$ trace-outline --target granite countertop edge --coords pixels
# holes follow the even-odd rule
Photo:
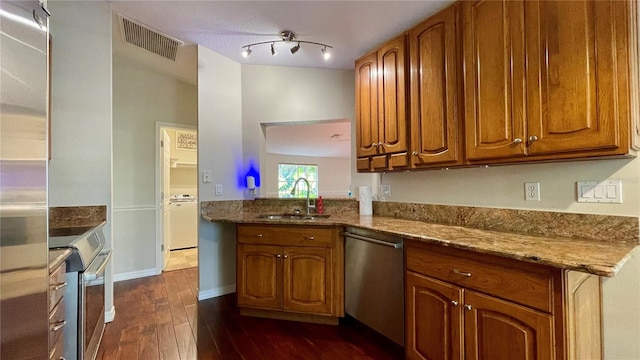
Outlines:
[[[70,249],[49,249],[49,268],[50,274],[67,259],[72,252]]]
[[[561,269],[578,271],[606,277],[614,277],[635,251],[640,248],[639,244],[596,241],[586,239],[536,236],[501,232],[407,220],[388,217],[351,215],[332,215],[327,219],[304,220],[275,220],[259,218],[257,213],[250,212],[230,213],[214,213],[202,214],[203,219],[210,222],[279,225],[332,226],[342,226],[355,227],[433,244],[539,264]]]

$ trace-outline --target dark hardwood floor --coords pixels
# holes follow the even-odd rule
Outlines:
[[[115,321],[107,324],[97,359],[135,359],[144,360],[165,359],[169,360],[214,359],[274,360],[299,359],[309,360],[366,359],[403,359],[401,348],[350,321],[344,321],[338,326],[311,324],[241,316],[235,305],[235,294],[228,295],[197,302],[197,267],[163,273],[158,276],[119,282],[114,285],[116,313]]]

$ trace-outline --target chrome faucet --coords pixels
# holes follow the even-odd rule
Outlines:
[[[315,204],[313,205],[311,204],[309,196],[310,194],[310,185],[307,179],[303,177],[299,177],[295,182],[293,186],[291,191],[291,195],[295,195],[296,191],[296,188],[299,182],[302,180],[306,183],[307,187],[307,192],[306,196],[307,204],[307,214],[310,214],[310,210],[311,208],[315,208]]]

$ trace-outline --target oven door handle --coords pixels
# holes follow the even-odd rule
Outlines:
[[[83,276],[85,281],[89,281],[94,280],[103,272],[111,257],[111,249],[106,252],[101,252],[96,258],[90,265],[84,273]]]

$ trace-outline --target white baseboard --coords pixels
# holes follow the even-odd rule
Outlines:
[[[115,317],[115,308],[113,305],[110,310],[105,310],[105,323],[108,323],[113,321]]]
[[[114,277],[114,282],[116,282],[134,279],[151,276],[159,275],[154,267],[150,269],[142,270],[138,271],[123,273],[115,274]]]
[[[236,284],[231,285],[208,290],[203,291],[199,291],[198,300],[203,300],[220,296],[232,293],[236,291]]]

